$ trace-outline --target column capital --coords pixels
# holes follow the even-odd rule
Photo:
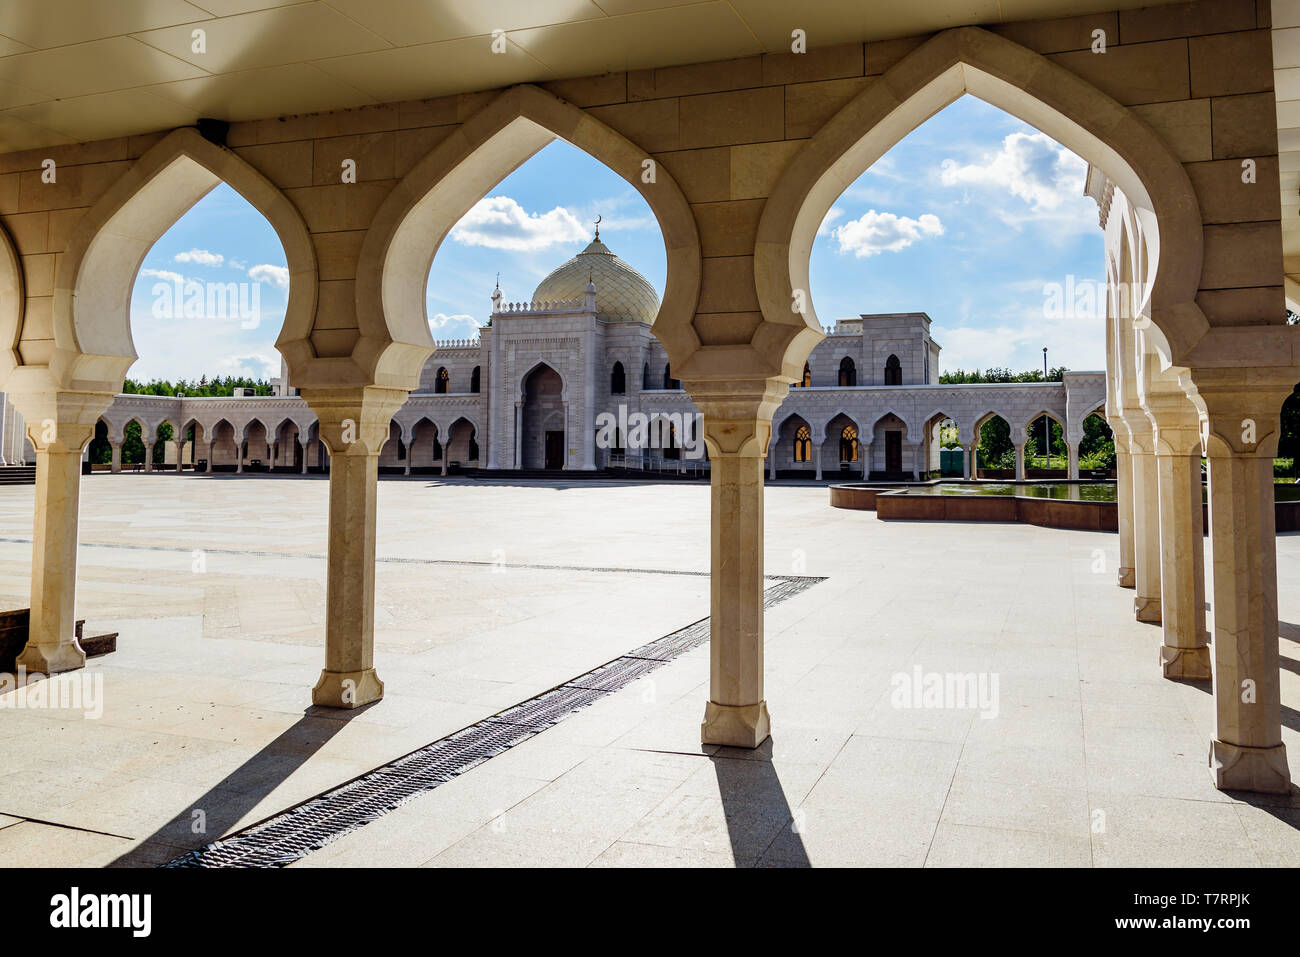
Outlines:
[[[1272,367],[1191,369],[1179,379],[1203,421],[1204,445],[1207,456],[1246,456],[1272,459],[1276,455],[1281,431],[1280,414],[1282,405],[1293,390],[1300,373],[1300,369],[1289,366]]]
[[[113,401],[112,393],[68,391],[61,390],[47,392],[9,393],[9,399],[22,416],[26,424],[27,434],[36,450],[55,453],[80,453],[85,444],[92,438],[99,418]]]
[[[299,394],[318,418],[318,436],[326,445],[332,455],[377,455],[389,437],[392,417],[405,402],[408,394],[405,390],[371,386],[336,389],[303,388]]]
[[[772,417],[788,393],[789,385],[781,378],[733,380],[683,380],[683,386],[704,416],[704,437],[711,459],[727,455],[760,458],[766,456],[771,436]]]
[[[1202,451],[1202,428],[1200,415],[1194,404],[1189,401],[1185,393],[1181,391],[1175,392],[1158,392],[1149,394],[1144,401],[1148,419],[1153,423],[1152,441],[1155,455],[1190,455]]]

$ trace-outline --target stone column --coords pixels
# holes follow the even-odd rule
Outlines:
[[[922,462],[922,442],[910,443],[911,447],[911,472],[913,481],[919,481],[921,476]]]
[[[522,469],[522,439],[523,403],[517,400],[515,405],[514,448],[515,446],[514,465],[515,469]],[[443,442],[443,474],[446,475],[447,443]]]
[[[1117,580],[1120,587],[1135,588],[1135,554],[1134,535],[1133,476],[1131,456],[1127,448],[1121,448],[1128,445],[1127,426],[1120,429],[1113,429],[1116,449],[1116,483],[1119,548],[1119,563]]]
[[[1209,767],[1217,788],[1287,794],[1291,780],[1281,730],[1277,594],[1276,535],[1272,461],[1278,449],[1281,407],[1296,380],[1296,369],[1253,366],[1239,369],[1194,370],[1180,379],[1206,422],[1205,446],[1209,463],[1210,542],[1213,572],[1215,734],[1210,747]]]
[[[122,439],[115,442],[111,442],[111,464],[110,469],[112,473],[121,473]]]
[[[383,685],[373,668],[375,541],[378,456],[388,437],[390,420],[406,399],[406,390],[367,387],[346,389],[302,388],[300,394],[319,419],[319,434],[330,450],[329,527],[327,570],[326,665],[312,694],[313,704],[353,709],[383,697]]]
[[[1154,423],[1154,442],[1157,479],[1161,576],[1162,666],[1165,677],[1189,679],[1210,679],[1211,673],[1205,606],[1205,581],[1202,504],[1200,420],[1195,408],[1180,389],[1178,393],[1148,392],[1143,401]]]
[[[1079,463],[1079,442],[1067,442],[1068,458],[1068,477],[1070,481],[1078,481],[1080,476]]]
[[[183,473],[183,464],[184,451],[186,444],[186,438],[184,433],[178,431],[174,436],[176,452],[176,457],[175,470],[177,474]]]
[[[308,444],[300,433],[296,440],[302,450],[302,454],[300,468],[300,474],[305,475],[308,473]]]
[[[773,447],[769,449],[767,456],[768,468],[768,476],[769,480],[775,481],[776,477],[776,449]]]
[[[244,437],[237,433],[235,436],[235,452],[237,460],[237,465],[236,474],[242,474],[244,463]]]
[[[1130,418],[1130,461],[1133,475],[1132,490],[1136,597],[1134,601],[1135,618],[1139,621],[1158,624],[1161,620],[1161,557],[1160,553],[1158,472],[1155,458],[1153,429],[1144,414]]]
[[[820,482],[823,478],[822,465],[822,453],[824,442],[813,443],[813,454],[815,458],[815,479]]]
[[[869,480],[871,467],[871,443],[863,443],[859,442],[859,455],[861,460],[862,472],[862,477],[864,481]]]
[[[963,447],[965,454],[965,468],[966,478],[972,481],[978,481],[978,464],[977,457],[978,445],[975,441]]]
[[[705,438],[711,462],[710,695],[702,726],[703,743],[755,748],[769,736],[770,724],[764,696],[763,599],[763,459],[770,446],[772,416],[787,393],[788,384],[777,380],[735,381],[686,381],[685,387],[703,413]]]
[[[27,433],[36,450],[29,639],[16,664],[34,673],[52,674],[84,667],[85,655],[75,638],[75,600],[81,459],[84,446],[93,438],[97,420],[113,401],[111,393],[49,392],[10,395],[27,424]]]
[[[154,446],[156,443],[156,434],[152,435],[145,434],[142,430],[142,440],[144,447],[144,471],[150,474],[153,470],[153,458]]]
[[[1026,477],[1025,460],[1025,448],[1024,443],[1014,444],[1015,456],[1015,477],[1017,481],[1024,481]]]

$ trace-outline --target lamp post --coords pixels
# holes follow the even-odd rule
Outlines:
[[[1044,441],[1045,467],[1050,469],[1050,421],[1047,416],[1044,416]],[[1048,348],[1043,346],[1043,374],[1044,382],[1048,381],[1048,361],[1047,356]]]

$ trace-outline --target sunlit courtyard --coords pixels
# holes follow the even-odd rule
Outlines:
[[[1115,587],[1116,535],[1018,525],[880,521],[874,513],[830,509],[825,487],[774,485],[766,490],[766,674],[773,738],[755,752],[699,744],[709,678],[707,646],[698,644],[445,780],[423,779],[398,806],[336,827],[282,861],[292,866],[445,865],[1288,865],[1300,864],[1300,806],[1294,798],[1216,791],[1205,766],[1214,710],[1208,682],[1172,682],[1160,676],[1160,627],[1134,622],[1131,593]],[[708,616],[708,489],[704,484],[510,483],[392,478],[379,483],[375,643],[384,699],[354,712],[310,707],[323,656],[327,482],[317,478],[95,474],[84,482],[77,610],[89,633],[119,631],[117,650],[47,684],[0,695],[6,768],[0,778],[0,865],[162,864],[270,819],[297,805],[467,728],[502,727],[489,719]],[[25,604],[30,565],[31,487],[0,488],[0,591],[13,608]],[[1300,754],[1300,596],[1281,591],[1283,734],[1291,754]],[[929,693],[929,675],[982,675],[973,698]],[[1279,579],[1300,574],[1300,536],[1278,536]],[[61,684],[77,682],[84,695],[76,707],[48,708]]]

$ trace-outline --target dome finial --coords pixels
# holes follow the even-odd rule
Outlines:
[[[595,223],[595,233],[594,237],[595,241],[599,241],[599,225],[602,220],[603,216],[599,214]]]

